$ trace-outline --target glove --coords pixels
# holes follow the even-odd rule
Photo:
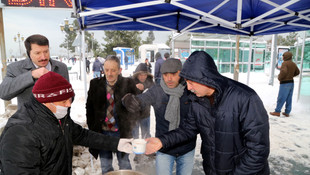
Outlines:
[[[122,102],[123,104],[129,112],[134,113],[139,112],[141,110],[140,103],[140,102],[137,97],[130,93],[126,94],[122,99]]]
[[[121,138],[119,141],[117,149],[118,151],[127,153],[129,154],[134,152],[132,151],[133,149],[131,142],[134,140],[133,138],[129,139]]]

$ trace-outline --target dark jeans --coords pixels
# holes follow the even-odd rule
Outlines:
[[[102,171],[102,174],[106,173],[110,171],[114,171],[113,164],[112,165],[113,159],[112,161],[113,155],[115,152],[118,160],[119,169],[132,169],[129,158],[129,154],[117,151],[117,152],[108,151],[104,150],[101,150],[100,153],[100,159]],[[103,131],[103,134],[111,136],[120,137],[119,132]]]

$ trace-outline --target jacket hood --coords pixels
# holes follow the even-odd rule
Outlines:
[[[152,74],[148,72],[147,67],[145,63],[140,63],[137,67],[133,73],[133,78],[137,78],[140,73],[146,73],[148,77],[154,78],[153,77],[153,75]]]
[[[283,60],[285,61],[292,60],[292,56],[293,56],[291,52],[288,51],[284,53],[283,56]]]
[[[183,68],[181,72],[180,71],[180,76],[184,78],[185,79],[191,80],[207,86],[215,88],[220,95],[222,92],[222,88],[224,88],[226,83],[226,79],[219,73],[213,59],[210,55],[203,51],[194,51],[186,61],[183,66]]]

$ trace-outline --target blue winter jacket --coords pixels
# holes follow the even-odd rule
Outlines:
[[[149,90],[144,93],[137,95],[137,96],[141,103],[141,107],[144,108],[147,106],[151,105],[153,106],[156,118],[156,134],[155,132],[156,137],[168,132],[169,130],[169,122],[164,118],[167,105],[169,101],[169,97],[170,96],[165,93],[160,85],[153,85]],[[169,148],[164,148],[158,151],[160,151],[160,152],[174,156],[180,156],[185,154],[194,149],[196,145],[196,135],[192,137],[192,138],[185,142],[181,144],[179,144]],[[180,125],[182,125],[184,121],[187,116],[189,108],[189,98],[188,100],[189,91],[185,88],[183,94],[180,99]]]
[[[103,71],[103,66],[101,62],[100,62],[97,58],[93,64],[93,68],[91,69],[95,72],[98,72]]]
[[[180,74],[183,78],[190,80],[215,88],[214,101],[212,105],[207,97],[198,97],[193,94],[189,97],[192,101],[188,117],[184,125],[168,134],[160,136],[159,137],[165,149],[175,144],[191,138],[195,137],[197,133],[200,133],[202,139],[201,152],[205,174],[228,175],[256,174],[261,175],[269,174],[268,157],[270,149],[269,144],[269,123],[267,113],[261,100],[254,90],[243,84],[220,75],[212,58],[205,51],[197,51],[192,54],[185,63]]]

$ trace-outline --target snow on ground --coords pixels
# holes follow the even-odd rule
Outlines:
[[[309,116],[310,110],[309,106],[310,102],[310,96],[302,96],[297,102],[297,94],[299,78],[295,78],[295,86],[293,100],[293,108],[290,117],[284,117],[282,114],[281,117],[277,117],[269,115],[270,129],[270,147],[271,145],[269,160],[270,164],[271,174],[280,175],[291,175],[296,174],[301,175],[306,174],[310,174],[310,118]],[[279,87],[279,83],[276,77],[275,77],[273,86],[269,85],[269,75],[263,72],[250,73],[250,84],[249,86],[255,90],[262,100],[268,113],[274,111]],[[80,73],[79,65],[78,63],[73,66],[69,64],[72,68],[70,71],[70,81],[74,89],[76,96],[72,105],[71,114],[72,118],[78,123],[85,125],[86,119],[84,81],[79,80],[74,72]],[[146,161],[139,165],[135,165],[133,161],[134,155],[129,155],[134,169],[151,175],[155,173],[154,161]],[[193,173],[195,175],[204,174],[201,164],[202,160],[200,153],[201,138],[197,138],[197,144],[195,156],[195,163]],[[122,75],[127,77],[131,75],[138,63],[131,65],[127,71],[123,67]],[[155,122],[154,113],[152,109],[151,116],[151,133],[154,137],[155,129]],[[247,77],[247,73],[239,73],[239,81],[246,84]],[[100,174],[100,169],[97,165],[95,170],[93,169],[91,174]],[[0,101],[0,114],[4,113],[3,101]],[[87,87],[89,86],[89,82],[92,78],[92,73],[87,75]],[[222,75],[232,78],[232,74],[226,73]],[[93,160],[95,164],[99,165],[99,160]],[[115,169],[118,169],[116,160],[114,161]],[[16,103],[15,99],[12,103]]]

